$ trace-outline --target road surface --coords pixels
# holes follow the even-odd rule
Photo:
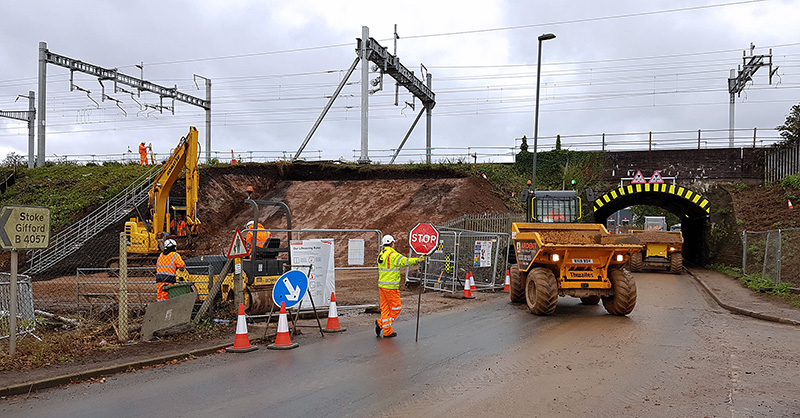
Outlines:
[[[628,318],[608,315],[601,306],[582,306],[577,299],[561,298],[555,316],[532,316],[523,305],[511,305],[505,296],[484,302],[464,301],[463,307],[422,318],[419,343],[414,343],[414,300],[404,300],[405,310],[396,324],[399,338],[377,339],[371,326],[361,326],[290,351],[261,350],[245,354],[218,354],[174,365],[108,377],[105,383],[83,383],[0,401],[0,417],[217,417],[312,416],[320,417],[405,416],[471,417],[476,416],[557,416],[632,417],[636,416],[699,417],[800,416],[800,328],[733,315],[715,305],[688,274],[637,273],[638,306]]]

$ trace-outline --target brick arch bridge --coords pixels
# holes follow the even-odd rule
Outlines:
[[[648,205],[660,207],[673,213],[681,219],[684,242],[684,259],[700,264],[717,261],[717,249],[708,247],[712,224],[736,223],[730,195],[718,185],[725,183],[744,183],[752,185],[764,184],[765,174],[765,148],[731,148],[725,149],[661,150],[655,151],[608,152],[603,180],[611,184],[619,184],[621,177],[632,178],[638,170],[648,177],[657,170],[664,177],[676,178],[676,183],[623,185],[601,191],[595,191],[592,202],[594,221],[602,224],[616,211],[633,205]],[[731,241],[739,238],[731,236]]]

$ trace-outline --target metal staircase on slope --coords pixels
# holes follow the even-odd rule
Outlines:
[[[121,220],[139,205],[146,201],[154,178],[161,168],[161,165],[154,165],[151,169],[138,178],[124,190],[83,218],[51,237],[47,248],[30,252],[29,267],[23,274],[32,275],[44,272],[82,247],[85,243],[110,225]]]

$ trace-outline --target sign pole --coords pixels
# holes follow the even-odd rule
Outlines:
[[[239,304],[243,303],[244,295],[243,291],[242,270],[242,259],[237,256],[234,260],[234,270],[235,274],[234,279],[234,284],[235,306],[239,307]]]
[[[10,288],[10,312],[9,325],[10,329],[9,346],[9,353],[11,356],[15,355],[16,349],[17,317],[17,310],[18,292],[17,285],[18,263],[18,251],[14,248],[11,252],[10,269],[11,267]]]
[[[425,281],[427,277],[427,261],[425,264],[425,270],[423,274],[423,279],[422,277],[418,298],[417,317],[416,321],[415,342],[418,342],[418,336],[419,324],[421,304],[421,300],[422,294],[424,290],[425,285]]]

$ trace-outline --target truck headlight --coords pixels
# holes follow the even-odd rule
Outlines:
[[[551,260],[554,262],[558,262],[560,259],[560,258],[559,254],[552,254],[551,256]]]
[[[669,252],[673,252],[677,250],[676,249],[675,247],[669,247]]]
[[[622,262],[624,258],[625,257],[621,254],[617,254],[616,259],[618,262]]]

